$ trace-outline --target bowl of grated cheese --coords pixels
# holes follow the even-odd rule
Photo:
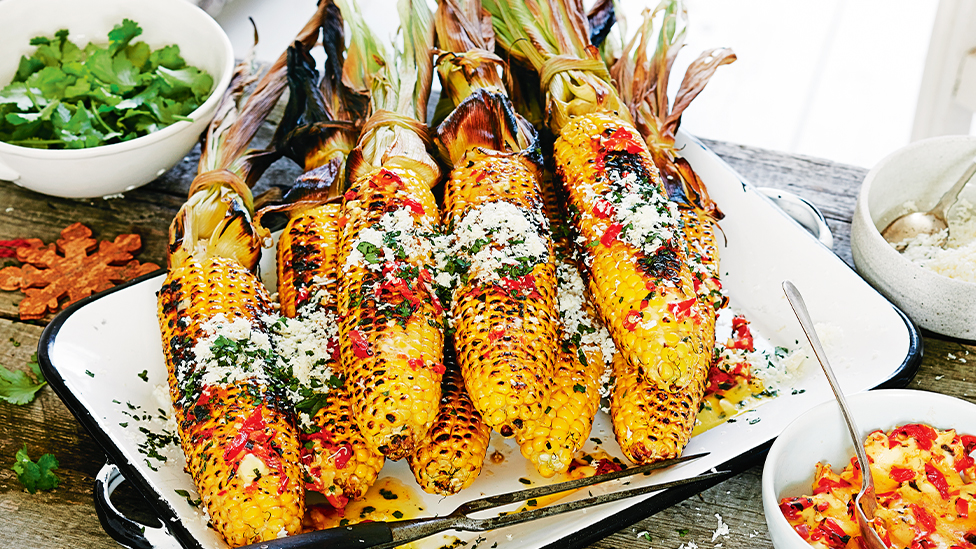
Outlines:
[[[869,171],[862,185],[853,217],[851,237],[852,254],[858,273],[923,328],[939,334],[969,340],[976,340],[976,205],[976,180],[969,183],[948,213],[949,235],[945,249],[938,245],[938,237],[920,236],[909,241],[901,253],[881,236],[880,231],[903,213],[929,210],[963,173],[976,154],[976,136],[942,136],[914,142],[890,154]]]

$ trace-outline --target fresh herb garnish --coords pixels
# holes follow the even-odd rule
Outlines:
[[[26,147],[60,149],[77,149],[127,141],[183,120],[201,105],[211,93],[214,81],[209,74],[185,63],[178,46],[173,45],[152,51],[145,42],[131,42],[143,32],[135,21],[125,19],[108,33],[108,45],[89,44],[83,48],[69,41],[67,29],[58,30],[53,38],[35,37],[30,43],[38,48],[29,56],[22,56],[13,81],[0,90],[0,141]]]
[[[193,499],[188,491],[180,489],[175,490],[175,492],[178,495],[184,498],[187,502],[187,503],[193,507],[198,507],[202,504],[202,499]]]

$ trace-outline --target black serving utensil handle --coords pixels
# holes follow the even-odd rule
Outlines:
[[[238,549],[307,549],[316,547],[332,549],[349,549],[370,548],[392,543],[393,539],[392,523],[382,522],[363,522],[345,527],[331,528],[248,545]]]
[[[238,548],[239,549],[356,549],[393,547],[432,535],[451,528],[470,526],[476,521],[463,516],[450,515],[442,517],[435,517],[385,522],[367,522],[315,531],[279,539],[256,543]]]

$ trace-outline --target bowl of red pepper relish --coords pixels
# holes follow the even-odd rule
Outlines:
[[[913,390],[879,390],[847,396],[868,454],[880,506],[876,514],[881,537],[890,547],[926,549],[976,546],[976,404],[940,394]],[[811,547],[857,549],[865,547],[852,514],[852,500],[859,490],[862,476],[854,457],[854,448],[838,406],[833,399],[811,409],[784,429],[771,448],[764,466],[762,485],[763,506],[770,536],[776,548],[802,548]]]

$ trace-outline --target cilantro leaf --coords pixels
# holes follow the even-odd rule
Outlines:
[[[35,383],[25,372],[17,370],[12,371],[1,365],[0,366],[0,399],[4,400],[15,405],[24,405],[30,403],[34,398],[36,394],[46,383],[41,375],[38,378],[39,382]],[[39,369],[35,370],[39,375]]]
[[[31,494],[35,493],[39,490],[50,490],[58,486],[60,480],[53,471],[60,465],[54,455],[49,453],[41,456],[35,464],[27,453],[26,443],[23,448],[17,451],[15,456],[16,462],[10,467],[17,475],[18,479]]]
[[[152,68],[155,69],[161,66],[171,70],[177,70],[185,67],[185,61],[181,56],[179,46],[175,45],[170,45],[152,52],[149,59]]]
[[[188,504],[195,508],[200,506],[202,502],[202,499],[193,499],[191,495],[187,490],[178,489],[174,491],[178,495],[182,497],[186,500]]]
[[[122,23],[117,25],[108,33],[109,41],[109,53],[114,56],[118,52],[126,48],[132,39],[142,34],[142,30],[136,22],[126,18]]]

